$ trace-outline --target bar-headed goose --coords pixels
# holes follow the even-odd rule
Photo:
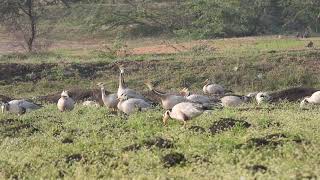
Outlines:
[[[115,111],[117,108],[118,102],[119,102],[117,94],[115,93],[107,95],[106,96],[104,84],[100,82],[100,83],[97,84],[101,89],[102,98],[104,105],[113,111]]]
[[[163,121],[164,125],[166,125],[169,118],[175,119],[183,122],[183,127],[186,127],[186,123],[187,121],[200,115],[204,112],[205,108],[200,104],[188,102],[184,102],[177,104],[173,107],[171,111],[169,110],[166,111],[163,116]]]
[[[13,100],[6,103],[3,103],[1,106],[1,110],[3,114],[6,111],[17,114],[21,115],[27,112],[29,112],[41,108],[41,106],[34,103],[30,102],[26,100]]]
[[[219,100],[217,98],[211,97],[206,96],[197,94],[191,94],[188,88],[184,88],[180,91],[180,95],[181,93],[185,98],[191,102],[202,104],[203,106],[208,107],[208,108],[213,106],[217,104],[218,101],[219,103]]]
[[[314,92],[310,97],[306,97],[301,101],[300,106],[302,108],[303,108],[308,104],[316,104],[314,105],[320,104],[320,91],[316,91],[318,92]]]
[[[73,99],[69,97],[68,92],[69,91],[64,91],[61,93],[61,97],[58,101],[57,105],[58,109],[62,112],[66,111],[70,111],[73,110],[74,106],[75,103]]]
[[[164,109],[169,110],[173,108],[176,104],[183,102],[187,102],[188,100],[183,96],[176,95],[172,94],[166,93],[161,92],[155,89],[151,82],[147,81],[145,83],[149,89],[150,90],[157,96],[161,99],[161,104]]]
[[[119,102],[117,106],[120,111],[128,115],[129,115],[137,111],[144,111],[151,108],[152,107],[151,104],[150,104],[142,99],[132,98],[129,99],[127,95],[125,94],[121,94],[119,98]]]
[[[215,95],[216,95],[220,96],[225,94],[226,92],[225,88],[220,85],[212,83],[209,79],[206,79],[205,83],[204,81],[205,84],[203,88],[203,90],[204,94]]]
[[[124,72],[124,68],[123,66],[119,66],[120,73],[119,78],[119,85],[117,93],[117,97],[119,98],[122,94],[126,94],[129,100],[131,98],[142,99],[147,102],[149,102],[149,100],[147,99],[139,93],[134,90],[127,87],[124,81],[124,76],[123,78]]]
[[[225,96],[220,99],[221,101],[222,106],[225,107],[235,107],[240,106],[249,101],[249,98],[247,96],[231,95],[227,95],[229,96]]]
[[[258,92],[256,96],[256,100],[258,104],[258,105],[264,103],[269,102],[271,100],[271,96],[266,92],[259,92],[259,94]]]

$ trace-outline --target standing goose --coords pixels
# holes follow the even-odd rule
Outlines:
[[[226,91],[225,88],[224,88],[220,85],[212,83],[209,79],[206,79],[205,83],[204,81],[205,84],[203,88],[204,95],[205,94],[213,95],[217,95],[219,96],[224,95]]]
[[[196,94],[191,94],[188,88],[184,88],[180,91],[180,95],[181,94],[188,100],[192,102],[201,104],[206,107],[208,107],[208,108],[213,106],[216,105],[219,100],[215,98],[202,95]]]
[[[231,95],[227,95],[229,96],[225,96],[220,99],[221,101],[222,106],[225,107],[236,107],[242,105],[247,102],[248,102],[249,98],[247,96]]]
[[[269,102],[271,100],[271,96],[266,92],[259,92],[259,94],[258,92],[256,96],[256,100],[258,104],[258,105],[264,103]]]
[[[112,110],[112,111],[116,111],[117,107],[119,101],[116,93],[111,94],[107,95],[105,93],[105,88],[103,83],[99,83],[97,84],[101,89],[102,99],[105,106]]]
[[[300,106],[302,108],[303,108],[308,104],[320,104],[320,91],[316,91],[318,92],[314,92],[310,97],[306,97],[301,101]]]
[[[187,102],[183,102],[178,104],[177,104],[173,107],[171,111],[169,110],[166,111],[163,116],[163,121],[164,125],[166,125],[169,118],[175,119],[183,122],[183,127],[187,127],[186,126],[187,121],[200,115],[204,112],[205,108],[201,105],[196,103]]]
[[[119,98],[119,103],[117,105],[118,109],[122,112],[128,115],[129,115],[137,111],[144,111],[151,108],[151,104],[141,99],[133,98],[128,99],[128,96],[125,94],[121,94]]]
[[[168,110],[172,109],[175,105],[182,102],[186,102],[188,101],[185,97],[177,95],[171,94],[163,93],[155,89],[151,83],[147,81],[145,83],[150,90],[157,96],[161,99],[161,103],[163,108],[167,110]]]
[[[27,112],[28,112],[39,109],[41,106],[38,105],[33,103],[26,100],[12,100],[12,101],[5,103],[4,102],[1,106],[1,110],[3,114],[5,110],[11,113],[15,113],[21,115]]]
[[[119,85],[117,93],[117,97],[119,98],[122,94],[126,94],[129,99],[132,98],[141,99],[148,102],[150,101],[148,100],[139,93],[132,89],[128,88],[125,84],[123,74],[124,74],[124,70],[123,66],[121,66],[119,67],[120,71],[119,80]]]
[[[61,93],[61,97],[58,101],[57,105],[58,109],[62,112],[66,111],[70,111],[73,110],[74,106],[75,103],[73,99],[69,97],[68,92],[69,91],[64,91]]]

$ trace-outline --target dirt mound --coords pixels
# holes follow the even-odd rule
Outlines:
[[[66,137],[68,138],[64,138],[61,142],[64,144],[72,144],[74,142],[73,139]]]
[[[270,95],[272,98],[271,102],[277,102],[282,100],[286,100],[290,102],[294,102],[300,100],[305,97],[308,96],[310,96],[315,92],[320,90],[312,88],[298,87],[293,87],[295,88],[291,88],[284,90],[271,93],[270,94]]]
[[[167,168],[175,166],[179,164],[182,164],[187,161],[186,160],[185,156],[181,153],[178,153],[174,152],[176,153],[172,153],[165,155],[166,156],[162,157],[162,161],[164,165],[164,167],[168,167]]]
[[[12,98],[2,95],[0,95],[0,102],[7,102],[12,100]]]
[[[299,137],[298,136],[290,139],[286,134],[280,133],[275,133],[277,134],[272,134],[259,138],[254,138],[250,139],[244,144],[240,144],[235,147],[238,148],[242,148],[240,147],[249,148],[261,148],[263,147],[276,148],[283,145],[285,143],[290,141],[299,144],[309,144],[309,141],[303,139]]]
[[[68,164],[73,164],[73,163],[81,161],[83,158],[84,160],[84,156],[80,154],[73,154],[65,156],[65,162]]]
[[[148,149],[152,149],[150,148],[156,147],[160,149],[166,148],[164,149],[172,148],[174,145],[172,141],[170,140],[164,139],[160,137],[154,137],[156,138],[144,140],[141,144],[136,144],[136,143],[125,147],[121,150],[126,151],[135,151],[139,150],[143,147],[146,147]]]
[[[268,168],[266,166],[257,164],[258,165],[246,166],[246,169],[250,171],[254,174],[258,173],[259,172],[263,173],[263,174],[267,172]]]
[[[241,120],[237,120],[230,118],[223,118],[218,121],[213,123],[213,124],[209,129],[209,131],[213,134],[217,134],[231,129],[238,125],[239,126],[244,128],[248,128],[252,125],[251,124],[245,121]]]

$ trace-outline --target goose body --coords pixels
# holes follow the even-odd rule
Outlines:
[[[164,109],[168,110],[172,109],[175,105],[180,103],[182,102],[186,102],[188,101],[186,97],[172,94],[164,93],[159,91],[155,89],[154,88],[152,84],[148,82],[145,83],[152,92],[161,99],[161,104]]]
[[[271,100],[271,96],[266,92],[259,92],[259,94],[258,92],[256,96],[256,100],[258,104],[258,105],[264,103],[269,102]]]
[[[117,109],[118,101],[119,103],[118,97],[116,93],[112,94],[106,95],[104,85],[103,83],[98,83],[97,85],[101,88],[102,100],[105,106],[112,110],[116,110]]]
[[[85,101],[81,104],[84,106],[91,107],[99,107],[100,106],[97,102],[93,101]]]
[[[117,104],[117,108],[122,112],[128,115],[129,115],[137,111],[144,111],[150,108],[151,108],[151,104],[141,99],[132,98],[128,99],[129,98],[125,95],[123,93],[120,97],[119,103]]]
[[[224,95],[225,93],[225,88],[218,84],[211,83],[208,79],[204,82],[207,84],[204,85],[203,90],[204,94],[215,95]]]
[[[2,112],[7,111],[11,113],[15,113],[20,115],[40,108],[40,106],[31,102],[30,102],[26,100],[13,100],[7,103],[4,103],[1,107]]]
[[[185,127],[187,121],[200,115],[204,112],[205,108],[200,104],[188,102],[184,102],[177,104],[173,107],[171,111],[167,110],[164,115],[163,117],[163,121],[164,125],[166,125],[169,118],[175,119],[183,122]]]
[[[307,104],[316,104],[314,105],[320,104],[320,91],[318,91],[314,93],[309,97],[306,97],[301,101],[300,106],[302,108]]]
[[[61,97],[58,101],[57,105],[58,109],[62,112],[66,111],[70,111],[73,110],[75,102],[74,101],[72,98],[70,98],[67,91],[63,91],[61,95]]]
[[[229,95],[231,96],[225,96],[220,99],[221,101],[222,106],[225,107],[236,107],[241,105],[247,102],[248,100],[249,99],[245,96]]]
[[[201,104],[206,107],[210,107],[214,105],[218,102],[218,99],[202,95],[196,94],[191,94],[189,90],[186,88],[179,92],[184,95],[184,96],[188,101]]]
[[[128,88],[125,84],[123,75],[124,73],[124,68],[122,67],[120,67],[119,84],[119,85],[118,89],[117,94],[118,99],[122,94],[126,94],[129,99],[131,98],[142,99],[145,101],[149,102],[149,100],[148,100],[143,96],[139,93],[132,89]]]

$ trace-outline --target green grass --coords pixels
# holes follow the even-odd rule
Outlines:
[[[109,117],[108,111],[104,108],[86,108],[79,105],[72,112],[60,113],[54,105],[49,105],[42,109],[20,117],[12,115],[0,115],[0,138],[1,142],[0,167],[0,174],[4,178],[48,179],[61,177],[86,179],[95,178],[117,178],[148,179],[161,178],[214,179],[218,178],[231,179],[243,177],[265,179],[279,179],[298,178],[304,176],[319,177],[320,167],[318,163],[319,159],[320,137],[318,131],[320,127],[318,121],[320,117],[319,108],[306,111],[300,111],[297,104],[282,103],[270,112],[267,105],[260,110],[255,109],[253,104],[248,105],[249,110],[245,111],[234,109],[216,110],[209,114],[205,114],[189,122],[188,126],[198,125],[206,129],[207,133],[198,133],[182,128],[181,124],[174,120],[170,121],[168,127],[163,127],[161,123],[161,117],[163,110],[155,110],[130,116],[127,120],[116,117]],[[236,148],[237,144],[242,144],[252,138],[257,138],[276,133],[282,133],[289,137],[284,139],[283,145],[273,148],[268,146],[259,148],[252,147],[244,148]],[[247,129],[239,127],[214,135],[210,134],[208,129],[212,123],[217,121],[221,118],[232,118],[245,120],[253,125]],[[154,147],[150,149],[144,147],[140,150],[134,151],[122,151],[124,147],[136,143],[141,143],[145,140],[156,137],[160,137],[173,141],[174,147],[166,149]],[[171,152],[183,153],[187,160],[184,164],[169,168],[163,167],[162,157]],[[260,172],[254,173],[245,167],[255,165],[263,165],[269,169],[264,173]],[[293,141],[297,137],[301,138],[303,143],[297,143]],[[67,144],[61,142],[67,138],[74,142]],[[16,128],[24,124],[29,124],[28,128]],[[75,160],[71,160],[67,157],[75,157]],[[31,128],[37,128],[36,132]],[[13,120],[8,122],[8,118]]]

